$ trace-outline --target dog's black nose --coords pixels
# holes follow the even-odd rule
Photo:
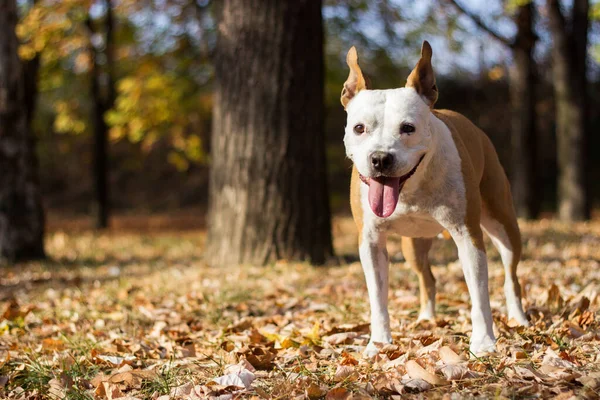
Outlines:
[[[371,153],[370,158],[371,163],[374,169],[379,172],[385,172],[391,168],[393,163],[393,156],[389,153],[378,151]]]

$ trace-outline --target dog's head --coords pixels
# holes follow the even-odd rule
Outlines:
[[[405,182],[416,170],[431,145],[432,136],[429,124],[432,107],[439,96],[431,63],[432,53],[431,45],[425,41],[422,46],[421,57],[416,66],[409,76],[405,87],[387,90],[369,90],[359,65],[356,50],[353,46],[348,52],[347,61],[350,71],[349,76],[342,89],[341,102],[347,112],[347,122],[344,139],[347,156],[353,161],[363,182],[369,186],[369,202],[373,211],[377,216],[385,218],[392,214],[398,201],[399,194]]]

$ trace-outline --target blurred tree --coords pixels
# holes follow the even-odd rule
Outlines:
[[[154,149],[172,165],[158,168],[156,174],[166,170],[186,170],[194,163],[202,163],[207,160],[203,142],[209,135],[212,100],[211,88],[212,66],[209,61],[209,53],[214,41],[213,23],[210,17],[210,2],[190,0],[159,2],[151,0],[118,0],[108,9],[106,0],[40,0],[19,23],[19,35],[22,42],[20,57],[31,62],[40,59],[40,108],[35,118],[38,133],[57,150],[63,151],[62,155],[44,153],[48,157],[78,162],[85,172],[91,171],[93,179],[86,179],[83,173],[76,173],[78,184],[74,186],[68,176],[52,177],[62,184],[77,188],[87,200],[91,199],[98,225],[102,226],[107,219],[106,205],[109,199],[108,175],[102,176],[102,152],[125,140],[139,146],[139,155],[128,154],[113,149],[111,160],[121,166],[112,170],[111,184],[119,187],[130,168],[142,168],[143,162]],[[55,133],[77,135],[81,138],[51,138]],[[98,133],[106,127],[109,131],[104,139]],[[77,146],[76,156],[66,145]],[[113,25],[109,41],[107,25]],[[110,52],[114,66],[109,66]],[[100,139],[97,146],[94,138]]]
[[[225,0],[221,5],[215,64],[215,100],[213,120],[209,206],[208,216],[209,226],[205,256],[208,263],[215,265],[246,263],[264,264],[280,259],[309,261],[319,265],[333,255],[325,159],[323,120],[323,97],[324,75],[321,0],[282,1],[278,0]]]
[[[560,219],[566,221],[586,220],[590,218],[590,203],[588,193],[586,172],[588,163],[587,152],[588,95],[587,62],[588,29],[589,25],[589,0],[573,0],[569,19],[565,18],[560,0],[547,0],[549,24],[553,42],[552,51],[552,73],[555,99],[557,147],[559,168],[558,187],[558,210]]]
[[[91,15],[88,15],[87,24],[89,31],[89,47],[91,63],[91,81],[92,115],[94,138],[94,170],[95,191],[94,212],[95,224],[97,228],[107,228],[109,224],[110,201],[109,196],[109,182],[108,125],[105,119],[105,115],[113,106],[115,102],[115,94],[114,59],[115,55],[113,6],[111,0],[104,0],[105,15],[103,21],[103,29],[96,26],[97,22],[93,20]],[[98,48],[102,45],[103,51]],[[102,57],[103,62],[99,61]]]
[[[531,219],[535,218],[540,210],[541,200],[539,194],[539,180],[536,176],[537,146],[535,121],[536,117],[535,107],[536,103],[535,89],[537,81],[533,56],[534,47],[537,38],[533,30],[534,8],[531,0],[512,0],[505,6],[511,12],[516,29],[516,34],[511,38],[506,37],[487,24],[478,16],[468,10],[455,0],[447,0],[463,14],[469,17],[477,26],[496,40],[511,49],[513,60],[509,73],[511,108],[511,187],[517,215],[522,218]]]
[[[16,261],[36,259],[45,257],[43,243],[44,219],[37,175],[37,166],[34,148],[34,139],[30,132],[25,94],[25,79],[33,78],[23,75],[23,67],[18,55],[18,40],[16,35],[17,15],[16,0],[5,0],[0,3],[0,181],[0,261]]]

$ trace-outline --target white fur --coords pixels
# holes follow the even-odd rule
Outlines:
[[[435,299],[433,299],[429,298],[426,305],[424,309],[421,309],[418,317],[417,321],[432,320],[436,319],[435,318]]]
[[[413,168],[429,146],[430,139],[428,125],[428,119],[429,109],[414,90],[409,88],[386,90],[364,90],[358,93],[350,102],[347,107],[348,117],[344,141],[348,157],[353,160],[359,172],[366,177],[371,177],[374,173],[368,156],[375,151],[382,151],[392,154],[395,160],[392,176],[400,176],[407,173]],[[403,122],[415,124],[416,132],[411,135],[400,135],[400,125]],[[354,132],[354,127],[359,123],[365,126],[365,133],[358,135]]]
[[[517,294],[514,281],[511,272],[511,264],[513,260],[513,253],[509,238],[504,227],[485,212],[482,215],[482,221],[481,225],[483,229],[490,238],[492,242],[500,254],[505,272],[505,277],[504,290],[506,299],[508,316],[509,319],[514,319],[524,326],[529,326],[529,322],[523,310],[520,298]]]
[[[407,180],[400,194],[398,204],[392,215],[385,219],[377,217],[371,210],[368,201],[368,186],[361,182],[361,202],[363,210],[363,234],[360,254],[368,289],[371,308],[371,340],[365,352],[370,357],[378,352],[373,342],[391,342],[391,336],[387,306],[388,278],[388,262],[385,237],[388,230],[406,237],[434,237],[445,228],[450,232],[457,245],[467,284],[472,300],[472,317],[473,331],[470,349],[475,353],[492,350],[495,342],[492,327],[492,320],[488,289],[487,262],[485,253],[475,247],[464,224],[466,212],[466,191],[461,169],[461,161],[458,151],[447,126],[430,112],[430,108],[412,87],[388,90],[362,90],[347,105],[348,119],[344,141],[348,157],[352,159],[360,174],[366,177],[374,176],[368,157],[373,151],[383,151],[393,154],[395,159],[392,176],[406,175],[417,164],[422,155],[426,155],[413,176]],[[417,128],[411,135],[400,134],[400,124],[408,121]],[[354,125],[364,124],[366,132],[361,135],[354,134]],[[423,319],[434,318],[433,306],[423,312]]]

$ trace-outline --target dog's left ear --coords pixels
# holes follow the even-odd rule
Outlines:
[[[343,89],[341,93],[341,102],[345,109],[349,102],[358,92],[367,88],[367,84],[358,63],[358,55],[355,47],[353,45],[347,53],[346,61],[350,69],[349,75],[343,86]]]
[[[432,49],[430,45],[427,41],[423,41],[421,52],[421,57],[417,64],[407,79],[406,87],[413,87],[430,106],[432,109],[438,97],[438,90],[436,84],[435,77],[431,62],[432,54]]]

